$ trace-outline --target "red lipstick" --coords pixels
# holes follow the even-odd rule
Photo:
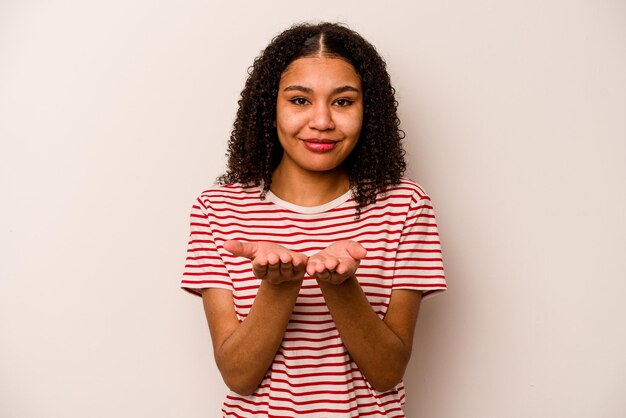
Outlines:
[[[330,151],[336,147],[337,141],[325,140],[302,140],[307,149],[313,152],[322,153]]]

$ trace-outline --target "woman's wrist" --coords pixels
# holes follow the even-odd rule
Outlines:
[[[261,287],[265,287],[269,290],[276,292],[288,292],[295,291],[295,289],[299,290],[303,282],[303,279],[297,279],[295,280],[289,280],[276,283],[266,280],[262,280]]]

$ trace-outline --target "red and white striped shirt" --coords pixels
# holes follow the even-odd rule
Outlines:
[[[361,261],[356,276],[372,308],[380,318],[385,317],[393,289],[411,289],[421,291],[426,296],[446,288],[439,237],[430,198],[418,184],[403,178],[400,183],[378,197],[377,202],[362,209],[360,219],[355,219],[356,205],[349,192],[326,204],[315,207],[302,207],[286,202],[269,192],[264,200],[260,200],[260,189],[254,186],[230,185],[216,186],[202,193],[193,207],[191,215],[191,232],[182,286],[186,290],[199,295],[202,288],[221,288],[233,291],[236,314],[241,322],[247,317],[261,281],[253,276],[250,260],[232,255],[223,249],[225,240],[270,241],[310,256],[322,250],[334,242],[347,239],[359,242],[367,251],[367,256]],[[404,384],[400,383],[393,390],[382,392],[375,391],[358,369],[343,344],[315,279],[306,275],[281,345],[263,381],[252,396],[242,396],[231,391],[223,404],[223,416],[231,417],[405,417],[402,408],[405,398]]]

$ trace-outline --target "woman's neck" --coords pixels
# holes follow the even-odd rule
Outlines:
[[[283,200],[299,206],[309,207],[322,205],[331,201],[344,194],[349,190],[350,186],[348,175],[342,170],[335,170],[328,172],[302,173],[284,173],[280,166],[273,173],[270,189],[276,196]]]

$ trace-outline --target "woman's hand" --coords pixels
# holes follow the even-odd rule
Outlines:
[[[261,241],[254,241],[250,242],[234,240],[229,240],[224,243],[224,248],[234,255],[249,258],[252,262],[252,267],[255,277],[266,281],[271,284],[300,283],[302,280],[306,271],[308,258],[306,255],[292,251],[280,245],[269,242]]]
[[[339,284],[354,275],[361,261],[365,256],[367,252],[360,244],[354,241],[346,240],[342,240],[330,245],[330,246],[309,258],[306,268],[306,272],[320,281],[329,282],[333,284]]]

